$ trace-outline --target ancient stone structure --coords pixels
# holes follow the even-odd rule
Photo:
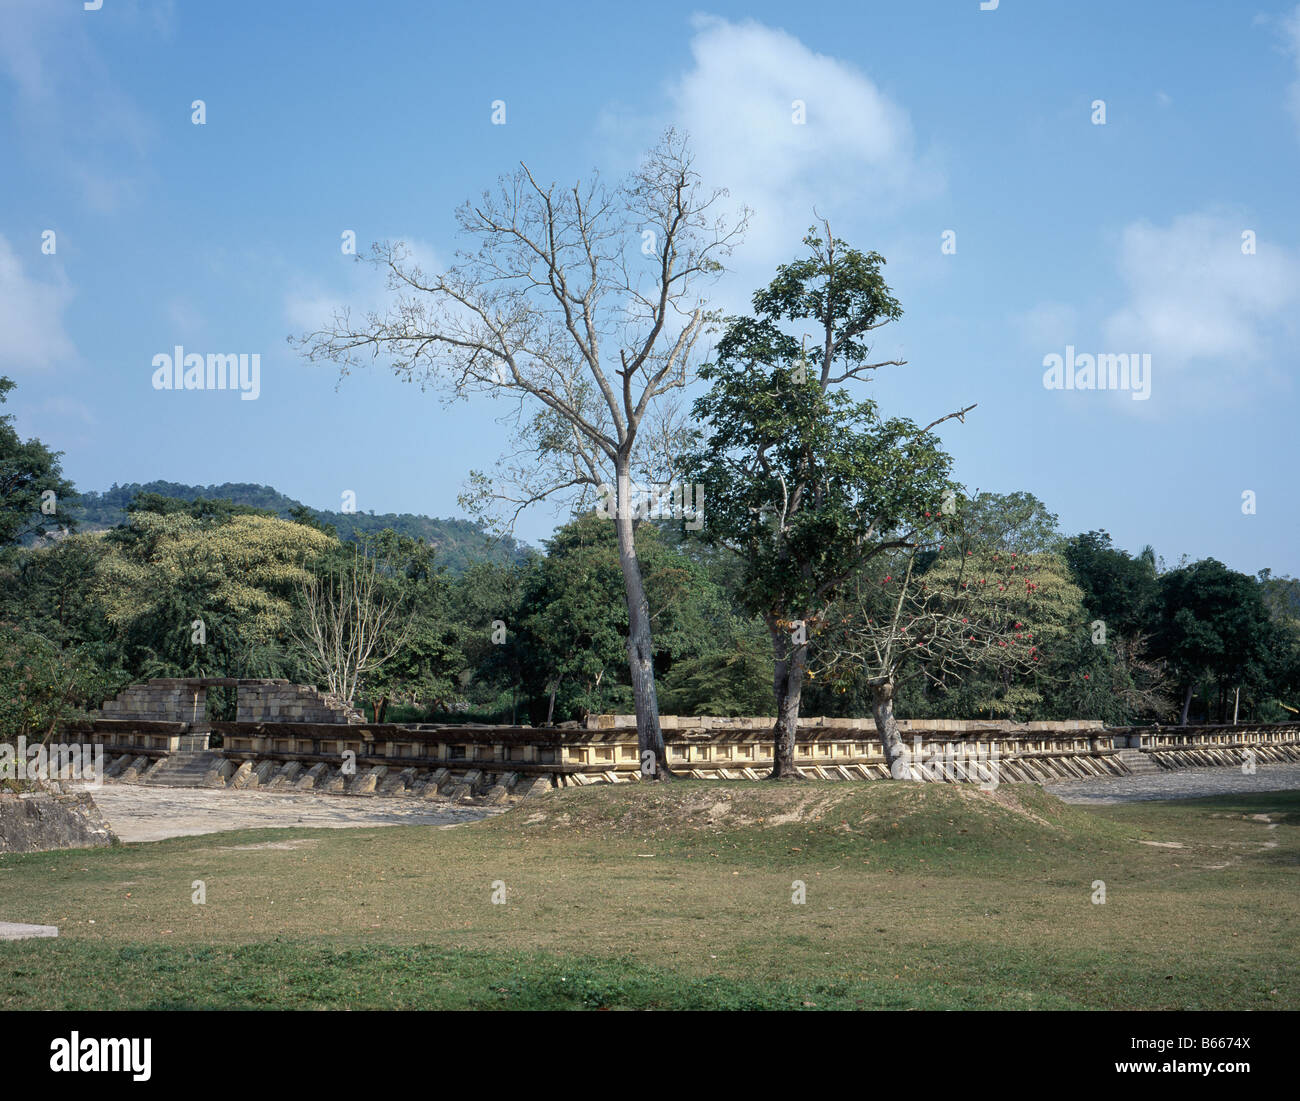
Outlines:
[[[182,721],[197,725],[206,721],[206,690],[209,685],[235,682],[209,679],[154,679],[144,684],[131,685],[112,700],[106,702],[97,714],[107,719],[158,721]]]
[[[105,746],[109,779],[197,786],[315,791],[498,803],[555,787],[641,779],[634,716],[603,716],[550,728],[421,724],[375,724],[316,691],[277,681],[168,682],[136,687],[177,689],[176,695],[142,693],[140,718],[109,708],[76,729],[82,740]],[[1300,760],[1300,724],[1107,729],[1095,721],[1016,723],[1002,721],[899,720],[900,732],[925,780],[985,781],[994,762],[998,782],[1062,780],[1206,765]],[[661,720],[672,769],[697,778],[737,780],[763,778],[772,765],[772,719],[663,716]],[[799,723],[795,765],[806,777],[833,780],[887,778],[880,740],[870,719],[806,718]],[[195,683],[235,683],[238,691],[237,722],[190,720]],[[177,699],[181,711],[163,719],[157,702]],[[221,748],[208,748],[211,734],[221,735]]]
[[[110,845],[116,840],[90,794],[83,792],[72,794],[40,791],[18,793],[0,792],[0,852],[33,852],[57,849],[100,847]]]
[[[321,693],[317,688],[292,684],[286,680],[239,680],[237,684],[237,721],[242,723],[289,722],[328,724],[364,723],[364,717],[360,711],[335,697]]]
[[[100,718],[151,721],[184,721],[198,733],[207,724],[206,693],[209,686],[235,687],[237,694],[237,721],[243,722],[361,723],[365,720],[360,711],[314,687],[296,685],[283,679],[174,678],[149,680],[146,684],[131,685],[96,713]]]

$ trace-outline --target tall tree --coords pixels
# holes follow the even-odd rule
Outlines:
[[[1089,612],[1106,624],[1108,628],[1130,638],[1151,632],[1154,628],[1158,590],[1157,572],[1154,552],[1148,546],[1135,557],[1113,546],[1111,537],[1106,531],[1093,531],[1069,538],[1063,552],[1077,583],[1083,591]]]
[[[1255,686],[1265,679],[1276,628],[1272,622],[1258,582],[1249,576],[1233,571],[1212,558],[1168,572],[1160,578],[1161,619],[1157,639],[1183,683],[1184,694],[1180,723],[1187,724],[1196,683],[1206,677],[1217,684],[1220,696],[1220,721],[1224,716],[1225,691],[1248,683]]]
[[[771,639],[776,713],[773,779],[795,778],[794,746],[810,636],[816,633],[843,586],[873,557],[916,542],[918,510],[938,510],[950,486],[947,477],[950,462],[932,433],[902,419],[880,420],[873,402],[858,402],[809,378],[797,382],[794,365],[767,367],[759,358],[731,355],[702,373],[712,382],[711,390],[696,403],[696,413],[709,430],[708,447],[687,457],[686,469],[704,485],[709,507],[706,538],[732,546],[744,563],[741,607],[763,619]]]
[[[501,501],[513,510],[510,521],[527,505],[558,494],[589,502],[603,485],[613,486],[615,520],[629,624],[626,648],[643,761],[654,760],[649,775],[667,775],[655,690],[651,617],[636,551],[635,480],[660,481],[669,469],[652,445],[675,438],[673,392],[688,383],[695,344],[712,318],[697,289],[701,279],[715,274],[743,230],[745,215],[732,227],[712,210],[723,191],[703,192],[685,141],[669,130],[623,185],[610,190],[596,177],[568,188],[540,184],[526,166],[458,213],[461,227],[478,245],[442,275],[424,273],[401,244],[375,246],[370,259],[387,272],[397,303],[385,317],[373,312],[357,325],[346,311],[298,342],[308,359],[334,361],[344,370],[384,354],[399,376],[442,386],[459,398],[486,391],[520,398],[516,445],[495,479],[478,474],[466,502]]]
[[[894,361],[871,361],[870,334],[902,314],[882,276],[883,257],[863,253],[834,238],[827,225],[824,239],[813,229],[804,239],[810,255],[780,267],[774,281],[753,296],[754,316],[729,319],[714,362],[700,372],[712,385],[693,410],[708,436],[683,464],[690,478],[703,483],[708,504],[705,538],[731,546],[744,563],[743,608],[764,618],[773,648],[773,681],[777,714],[772,778],[795,778],[794,747],[810,639],[843,586],[873,557],[914,544],[924,511],[937,512],[957,488],[947,479],[951,463],[931,429],[951,417],[962,417],[972,406],[938,419],[922,429],[908,419],[881,419],[874,402],[852,400],[842,386]],[[809,361],[802,341],[781,328],[785,321],[816,326],[820,342]]]
[[[73,526],[65,507],[75,499],[75,488],[62,475],[60,452],[53,452],[37,439],[22,440],[13,426],[13,415],[0,416],[0,551],[26,539]],[[16,384],[10,379],[0,375],[0,404],[4,403]]]

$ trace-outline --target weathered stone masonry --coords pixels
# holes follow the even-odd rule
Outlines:
[[[274,722],[359,723],[365,720],[360,711],[314,687],[298,685],[282,679],[180,678],[151,680],[145,684],[132,685],[104,705],[99,714],[106,719],[157,721],[184,721],[196,726],[206,723],[206,692],[210,686],[236,687],[237,692],[237,721],[245,723]]]
[[[556,787],[641,779],[634,716],[600,716],[552,728],[366,723],[358,712],[313,690],[279,681],[156,681],[127,690],[93,720],[77,726],[80,738],[105,745],[108,778],[196,786],[317,791],[497,803]],[[997,761],[999,781],[1046,781],[1218,764],[1300,760],[1300,724],[1109,729],[1094,721],[1017,724],[1003,721],[900,720],[900,732],[918,764],[934,764],[925,779],[983,780],[987,761]],[[662,717],[670,767],[694,778],[761,779],[772,765],[772,719]],[[871,720],[810,718],[799,722],[795,765],[804,776],[829,780],[886,778],[889,773]],[[237,722],[225,723],[193,718],[195,690],[217,683],[237,686]],[[213,733],[223,736],[221,749],[208,748]],[[162,718],[170,704],[181,709]]]

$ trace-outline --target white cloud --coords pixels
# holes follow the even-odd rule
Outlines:
[[[891,214],[907,201],[942,190],[942,179],[927,158],[918,157],[909,115],[857,67],[813,50],[789,33],[753,21],[737,22],[700,14],[692,19],[691,67],[668,85],[668,109],[655,125],[672,124],[688,132],[705,185],[727,187],[733,198],[755,210],[742,259],[764,271],[801,251],[800,239],[819,214],[828,217],[838,237],[850,218]],[[640,132],[645,145],[654,139],[648,121],[605,118],[609,132]],[[794,123],[795,100],[803,103],[807,121]]]
[[[83,191],[83,200],[94,210],[110,212],[134,194],[129,172],[123,169],[124,154],[143,157],[152,141],[153,125],[121,87],[96,43],[96,20],[110,17],[153,37],[167,32],[156,12],[146,17],[136,4],[121,5],[108,16],[109,5],[97,12],[84,12],[81,3],[54,4],[44,0],[4,0],[0,8],[0,90],[11,84],[16,95],[7,96],[19,138],[42,160],[52,162]]]
[[[76,358],[76,349],[64,329],[62,313],[74,295],[61,276],[54,282],[41,281],[25,272],[23,264],[4,236],[0,235],[0,372],[9,374],[36,369],[47,369]],[[32,248],[37,261],[53,262]]]
[[[294,337],[322,328],[331,322],[335,314],[345,309],[349,310],[354,323],[361,324],[367,312],[385,314],[395,302],[395,292],[386,289],[385,275],[368,262],[359,262],[340,253],[338,259],[341,269],[336,277],[324,279],[320,270],[309,276],[299,274],[291,277],[292,290],[285,296],[284,311]],[[389,239],[403,241],[411,263],[416,264],[428,276],[439,274],[447,267],[435,248],[421,241],[398,236]],[[357,251],[368,255],[369,246],[358,239]]]
[[[1151,355],[1153,402],[1117,400],[1118,407],[1133,415],[1166,416],[1190,409],[1203,410],[1241,403],[1261,391],[1289,386],[1299,366],[1295,352],[1300,305],[1300,252],[1280,246],[1248,218],[1225,211],[1204,211],[1177,216],[1163,226],[1144,221],[1128,224],[1119,236],[1113,285],[1105,288],[1114,308],[1046,301],[1009,319],[1013,331],[1038,355],[1061,352],[1067,344],[1089,354]],[[1242,253],[1244,231],[1255,231],[1254,253]]]
[[[1163,228],[1144,222],[1129,225],[1123,232],[1117,269],[1128,290],[1128,301],[1105,320],[1104,330],[1109,349],[1152,353],[1159,372],[1188,372],[1212,363],[1215,382],[1247,371],[1264,369],[1288,345],[1285,339],[1300,299],[1300,260],[1260,233],[1253,256],[1242,252],[1242,233],[1253,228],[1247,220],[1226,215],[1199,213],[1180,216]]]

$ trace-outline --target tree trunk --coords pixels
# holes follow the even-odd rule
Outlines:
[[[901,780],[916,780],[920,778],[910,759],[910,754],[899,732],[893,710],[893,701],[895,688],[894,681],[890,680],[873,686],[873,715],[891,777]]]
[[[807,661],[807,642],[795,643],[787,628],[780,625],[774,616],[767,620],[774,651],[774,688],[777,716],[773,732],[773,769],[769,779],[802,779],[794,764],[795,747],[803,678]]]
[[[622,464],[617,471],[617,498],[615,523],[618,537],[620,565],[623,573],[629,619],[628,651],[630,676],[637,722],[639,754],[643,779],[670,779],[665,745],[660,724],[653,665],[653,646],[649,610],[634,542],[634,529],[631,504],[631,482],[628,468]]]
[[[554,708],[560,682],[560,677],[553,684],[549,696],[547,714],[545,725],[549,727],[553,724],[553,718]]]
[[[1235,690],[1232,725],[1237,725],[1238,721],[1239,712],[1240,690],[1240,686],[1237,686]]]
[[[1189,713],[1194,687],[1193,683],[1189,682],[1186,693],[1184,703],[1181,714],[1180,725],[1187,726]]]

